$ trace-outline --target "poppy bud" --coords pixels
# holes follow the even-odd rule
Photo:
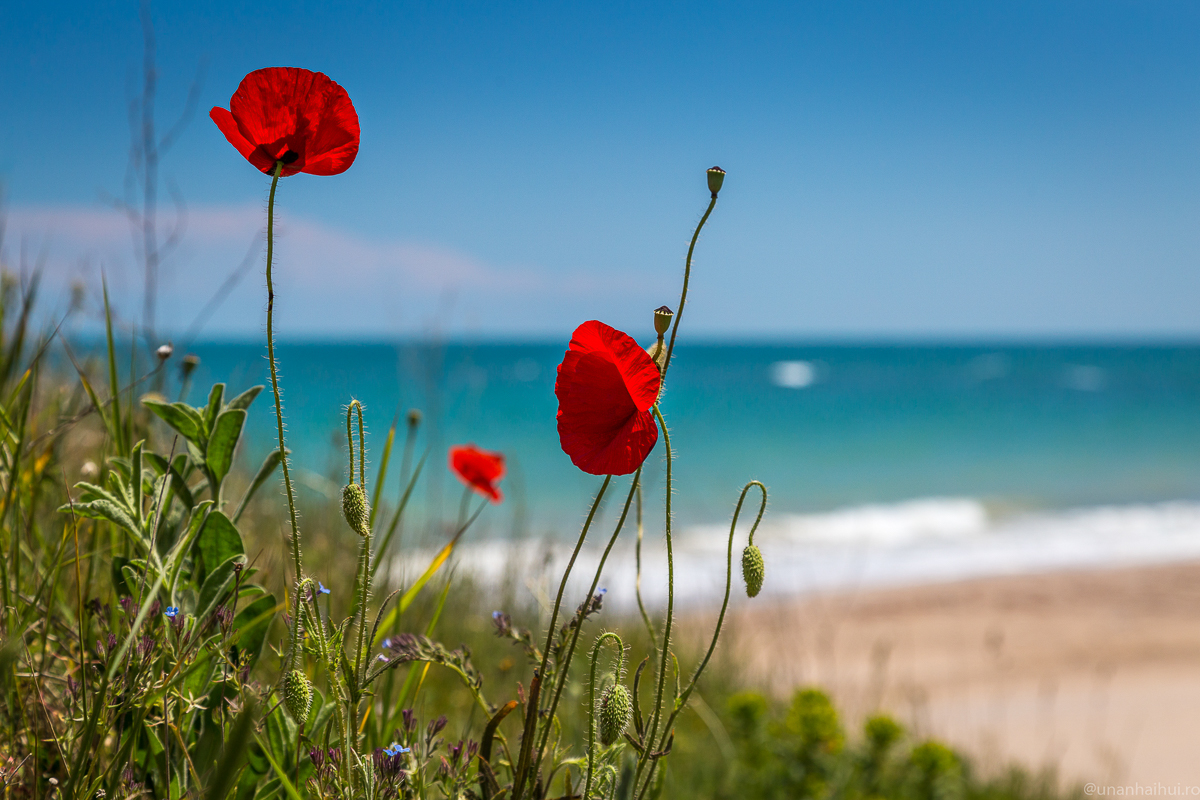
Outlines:
[[[284,676],[283,686],[284,696],[284,704],[289,714],[297,724],[304,725],[309,715],[313,698],[311,685],[304,673],[297,669],[293,669]]]
[[[410,427],[416,427],[422,420],[422,412],[418,409],[414,408],[407,411],[407,422]]]
[[[718,166],[714,166],[707,170],[707,181],[712,197],[716,198],[718,193],[722,187],[726,172]]]
[[[742,555],[742,570],[747,596],[752,598],[758,595],[761,590],[765,575],[765,563],[761,552],[757,546],[751,544],[746,547]]]
[[[163,361],[170,358],[173,352],[173,346],[170,342],[157,348],[156,352],[157,358]]]
[[[351,529],[361,536],[365,537],[369,535],[369,510],[366,495],[361,485],[356,483],[350,483],[343,489],[342,498],[344,516]]]
[[[661,337],[669,330],[673,316],[673,311],[668,307],[664,305],[654,310],[654,327],[657,335]]]
[[[184,379],[187,379],[194,370],[200,364],[200,358],[193,354],[188,354],[182,359],[181,369]]]
[[[617,683],[607,688],[602,694],[600,699],[599,720],[599,730],[601,743],[605,746],[610,746],[618,739],[628,726],[631,719],[632,711],[631,699],[628,691],[624,685]]]

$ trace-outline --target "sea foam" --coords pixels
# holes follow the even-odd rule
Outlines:
[[[891,504],[872,504],[815,514],[766,516],[755,537],[767,563],[763,595],[794,596],[819,591],[844,591],[1066,569],[1117,567],[1200,558],[1200,503],[1188,502],[1088,507],[1057,511],[998,514],[977,500],[966,498],[926,498]],[[466,543],[455,553],[459,568],[487,584],[512,579],[546,603],[557,590],[557,581],[571,556],[572,542],[526,539]],[[674,537],[676,607],[718,604],[725,586],[728,525],[713,524],[689,527]],[[635,607],[635,528],[630,523],[610,553],[598,587],[607,589],[605,603],[627,611]],[[645,602],[659,610],[665,605],[667,568],[664,538],[658,526],[646,528],[643,546],[642,593]],[[587,589],[611,529],[588,538],[575,566],[565,602],[575,608]],[[733,547],[733,596],[744,603],[738,562],[752,514],[744,512]],[[434,553],[430,551],[410,554],[402,564],[407,575],[418,574]]]

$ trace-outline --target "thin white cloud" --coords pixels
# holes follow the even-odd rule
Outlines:
[[[374,239],[309,218],[284,213],[276,219],[276,289],[289,302],[282,329],[284,335],[359,334],[397,334],[420,329],[449,302],[457,319],[443,329],[458,327],[479,332],[531,332],[563,327],[600,298],[617,302],[640,282],[633,274],[592,275],[582,271],[523,265],[499,265],[453,247],[434,242]],[[130,222],[118,209],[66,206],[17,207],[7,211],[7,264],[14,265],[17,242],[44,254],[47,283],[62,292],[75,279],[93,282],[103,266],[120,304],[131,315],[141,304],[141,279]],[[246,255],[247,249],[263,233],[264,213],[258,205],[188,208],[185,236],[162,270],[159,327],[182,329]],[[261,328],[261,253],[255,266],[213,318],[209,333],[251,333]],[[575,312],[561,311],[561,322],[545,309],[573,305]],[[164,233],[175,223],[172,213],[161,215]]]

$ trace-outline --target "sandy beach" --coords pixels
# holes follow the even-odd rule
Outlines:
[[[821,685],[833,694],[851,725],[878,708],[892,713],[918,735],[940,737],[976,757],[986,770],[1016,760],[1029,767],[1054,766],[1063,780],[1127,783],[1200,784],[1197,732],[1200,728],[1200,561],[1159,566],[998,577],[906,588],[809,595],[802,599],[739,604],[729,622],[727,646],[753,656],[747,677],[783,694],[800,685]]]

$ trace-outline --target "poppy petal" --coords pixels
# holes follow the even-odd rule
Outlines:
[[[661,379],[657,365],[631,337],[596,320],[579,325],[559,367],[555,390],[559,400],[558,425],[561,446],[578,468],[590,474],[624,475],[634,472],[643,462],[657,442],[658,428],[648,410],[657,399]]]
[[[503,454],[483,450],[472,444],[452,447],[449,452],[449,466],[462,482],[476,491],[490,498],[493,503],[500,503],[504,496],[495,485],[505,475],[505,462]]]
[[[321,175],[332,175],[345,171],[353,162],[358,152],[360,132],[357,114],[345,90],[322,73],[291,67],[274,67],[254,71],[243,79],[230,101],[229,118],[219,119],[214,109],[214,120],[243,156],[263,172],[270,174],[279,160],[285,160],[281,175],[293,175],[300,172]],[[241,138],[252,147],[248,150],[232,138],[230,120],[234,121]]]

